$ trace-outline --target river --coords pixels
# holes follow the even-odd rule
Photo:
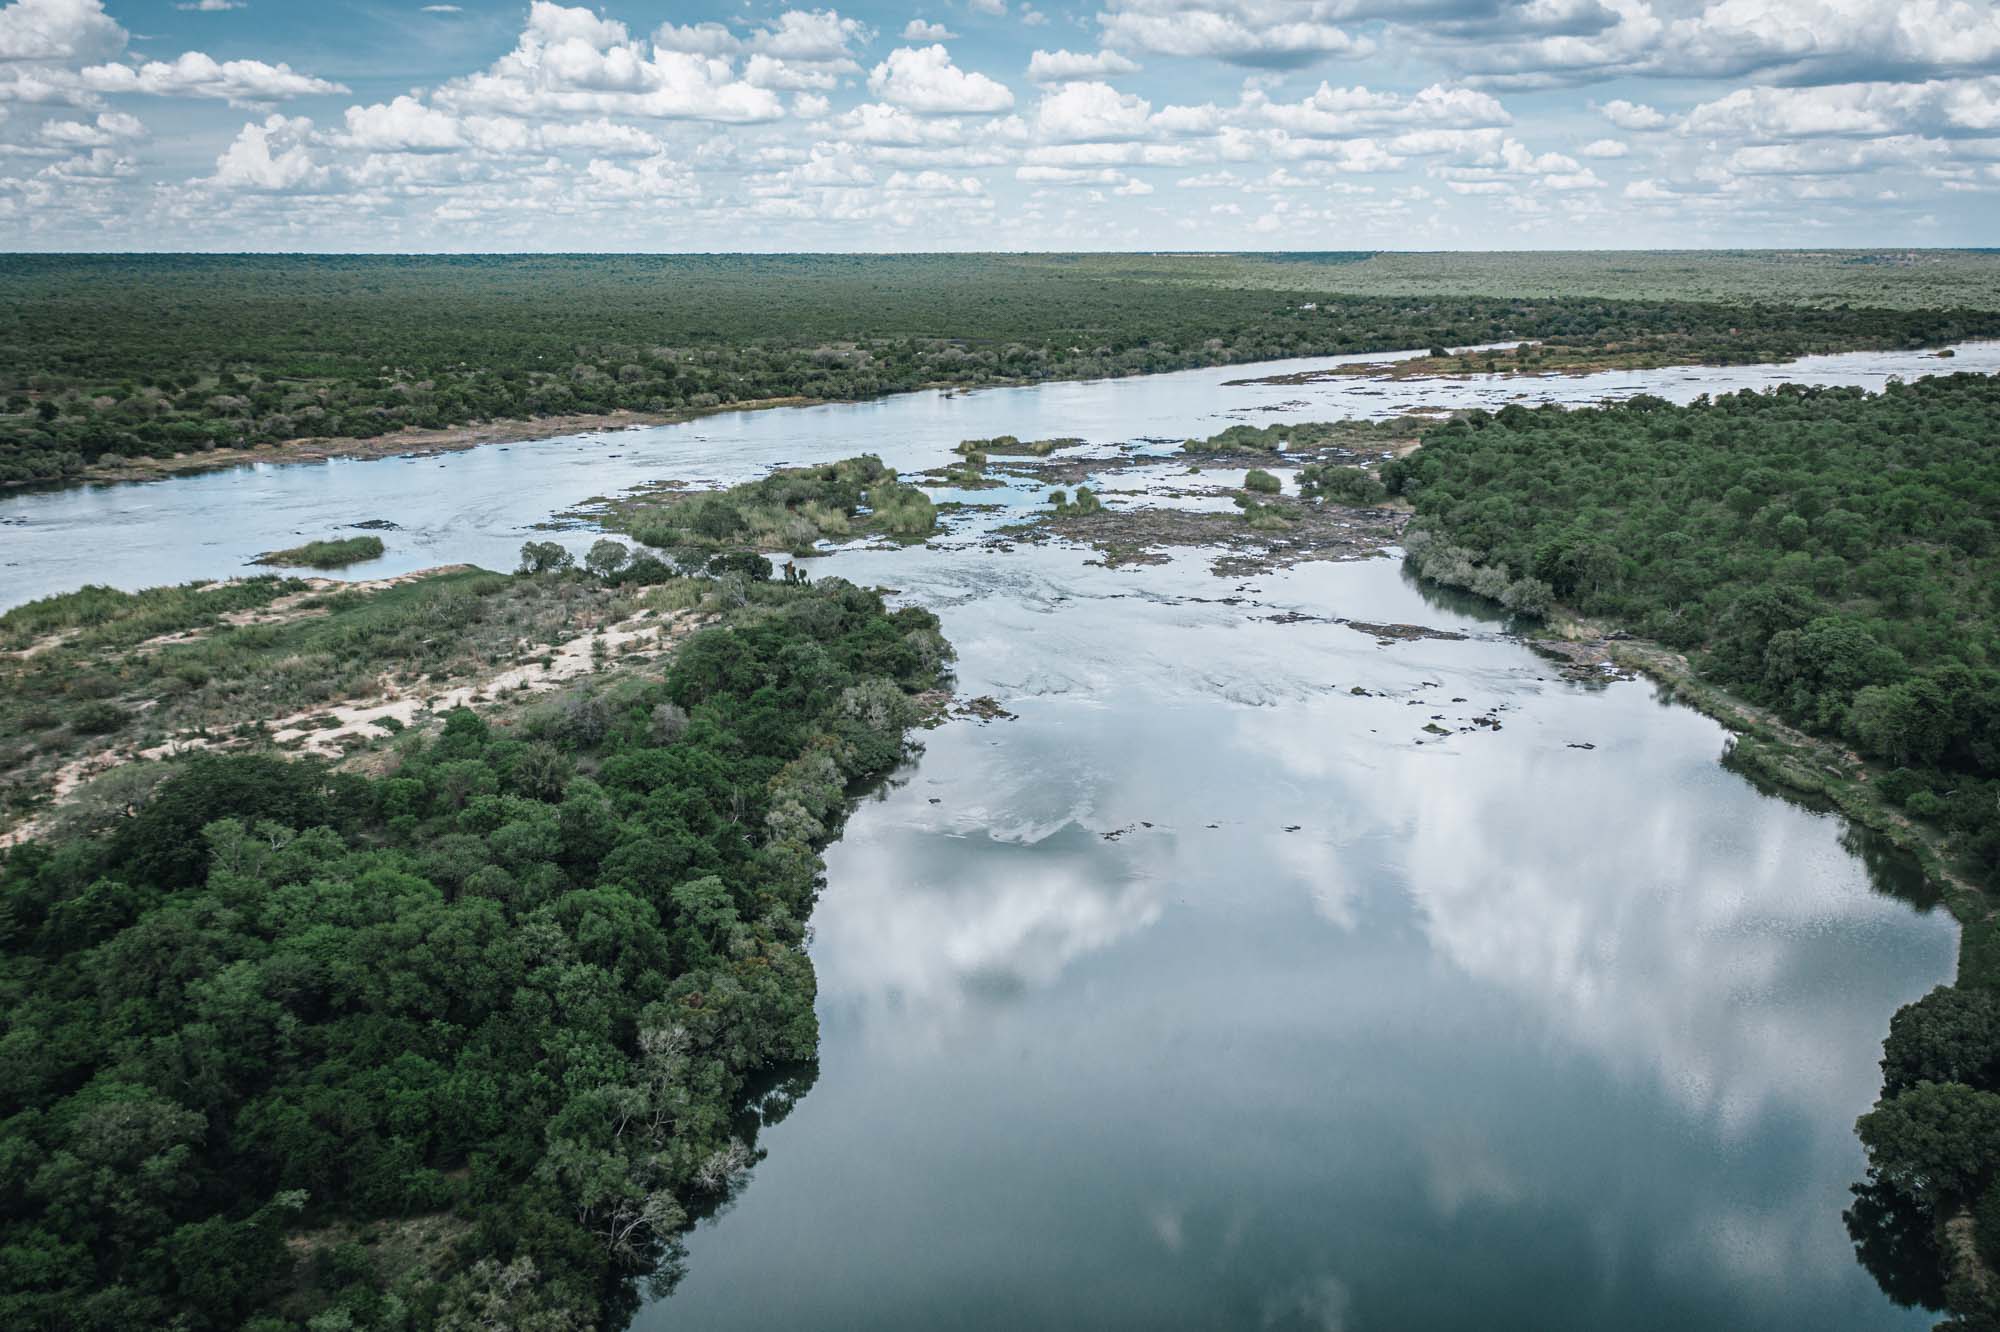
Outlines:
[[[1894,1009],[1953,974],[1956,927],[1838,820],[1761,792],[1719,764],[1726,733],[1642,683],[1567,683],[1471,603],[1428,595],[1385,558],[1219,580],[1198,551],[1158,566],[1106,570],[1067,546],[991,549],[984,514],[926,548],[848,550],[815,565],[934,608],[961,654],[960,694],[997,697],[1017,719],[951,724],[847,825],[813,923],[823,1044],[816,1082],[757,1138],[766,1153],[734,1200],[689,1236],[686,1278],[639,1314],[640,1330],[747,1328],[1920,1328],[1930,1319],[1892,1306],[1855,1260],[1840,1215],[1863,1161],[1851,1125],[1875,1096],[1879,1042]],[[1564,379],[1224,386],[1289,364],[709,418],[683,425],[406,460],[273,467],[0,500],[7,604],[90,580],[132,586],[235,572],[249,554],[369,518],[399,523],[372,575],[461,559],[505,567],[534,524],[588,496],[663,477],[721,481],[868,450],[905,469],[937,464],[961,437],[1077,435],[1097,444],[1211,433],[1221,425],[1654,392],[1675,399],[1786,380],[1868,384],[1937,369],[2000,370],[2000,344],[1940,362],[1913,353],[1822,357],[1784,367],[1694,368]],[[1395,642],[1285,613],[1428,625],[1467,637]],[[1032,491],[968,495],[1020,506]]]

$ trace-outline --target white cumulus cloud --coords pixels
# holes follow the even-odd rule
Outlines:
[[[307,191],[323,187],[330,181],[331,171],[313,159],[305,143],[312,130],[312,120],[274,114],[261,123],[245,124],[233,143],[218,157],[212,183],[221,189],[269,192]]]
[[[172,61],[148,61],[138,66],[107,64],[88,67],[81,71],[82,86],[99,93],[223,99],[238,106],[253,106],[301,96],[347,92],[346,86],[295,71],[287,64],[248,60],[219,61],[201,52],[186,52]]]
[[[14,0],[0,9],[0,61],[66,61],[110,58],[123,50],[129,37],[123,28],[104,12],[102,0]]]
[[[1038,49],[1032,53],[1028,70],[1030,80],[1037,83],[1046,83],[1099,78],[1137,72],[1141,68],[1137,63],[1115,51],[1103,50],[1092,53],[1081,53],[1064,50],[1051,51]]]
[[[953,63],[944,45],[917,48],[903,47],[895,50],[870,73],[868,82],[871,92],[885,103],[924,114],[967,114],[996,113],[1013,107],[1014,95],[1003,85],[980,73],[963,71]]]

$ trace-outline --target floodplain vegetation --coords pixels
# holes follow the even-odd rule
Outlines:
[[[623,1325],[637,1305],[639,1281],[672,1282],[681,1231],[731,1193],[756,1158],[755,1124],[778,1116],[809,1077],[817,1036],[804,924],[851,790],[901,762],[921,694],[941,684],[951,654],[932,617],[836,579],[776,582],[760,556],[729,551],[716,575],[687,576],[605,540],[579,566],[554,543],[532,543],[514,576],[463,569],[350,592],[277,577],[129,594],[94,587],[0,616],[7,761],[16,772],[38,752],[203,726],[217,743],[172,762],[125,762],[51,817],[0,866],[0,1326],[60,1329],[536,1330]],[[565,689],[392,724],[343,763],[280,756],[251,719],[382,688],[480,677],[545,643],[658,605],[694,629],[636,666],[605,653]]]
[[[1785,300],[1776,287],[1730,278],[1713,301],[1674,300],[1669,283],[1638,282],[1611,296],[1451,294],[1448,261],[1431,290],[1342,292],[1386,259],[1361,255],[1233,256],[262,256],[10,255],[0,261],[0,484],[61,483],[130,459],[165,459],[300,440],[375,440],[406,429],[629,412],[669,415],[785,400],[857,400],[903,390],[1112,376],[1283,358],[1535,340],[1572,366],[1606,354],[1664,361],[1763,361],[1833,350],[1928,347],[2000,333],[2000,304],[1984,283],[1916,283],[1921,270],[1889,262],[1847,272],[1849,298],[1836,304]]]
[[[1961,374],[1863,390],[1788,386],[1675,406],[1649,396],[1602,408],[1471,411],[1426,432],[1421,449],[1381,467],[1386,488],[1416,509],[1404,544],[1422,577],[1482,594],[1530,615],[1565,608],[1685,653],[1696,686],[1715,687],[1856,758],[1829,766],[1765,761],[1757,770],[1831,796],[1866,822],[1912,823],[1933,835],[1914,844],[1962,888],[1945,896],[1964,924],[1959,981],[1898,1014],[1885,1050],[1882,1101],[1859,1125],[1871,1172],[1849,1216],[1862,1256],[1893,1295],[1917,1289],[1959,1327],[2000,1327],[2000,1266],[2000,930],[1987,889],[2000,879],[2000,380]]]
[[[1377,454],[1414,440],[1429,422],[1419,418],[1406,416],[1377,421],[1351,419],[1327,422],[1289,422],[1260,427],[1238,424],[1201,439],[1190,439],[1180,445],[1182,452],[1204,462],[1253,455],[1286,455],[1288,459],[1311,458],[1333,451],[1345,456]]]
[[[809,555],[820,541],[840,541],[875,536],[903,543],[921,541],[937,532],[938,507],[922,489],[905,481],[872,454],[826,464],[776,470],[765,477],[714,492],[658,488],[586,505],[582,512],[609,529],[626,533],[646,546],[669,552],[682,563],[700,564],[715,553],[741,549]]]
[[[362,536],[330,540],[316,540],[295,547],[263,553],[251,562],[259,565],[296,568],[337,569],[380,557],[384,552],[384,543],[379,537]]]

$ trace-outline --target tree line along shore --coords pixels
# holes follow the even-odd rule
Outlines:
[[[1776,300],[1763,284],[1729,269],[1721,299],[1671,299],[1664,283],[1622,285],[1645,295],[1547,297],[1339,289],[1369,266],[1333,258],[1044,256],[502,256],[482,257],[10,255],[0,262],[0,485],[50,484],[92,477],[150,476],[221,449],[295,456],[420,433],[535,421],[658,419],[775,400],[858,400],[927,386],[971,387],[1134,374],[1294,357],[1534,341],[1535,353],[1491,368],[1530,372],[1685,363],[1757,363],[1828,351],[1940,347],[1957,340],[2000,336],[2000,300],[1986,301],[1979,283],[1937,289],[1893,266],[1879,266],[1842,302]]]

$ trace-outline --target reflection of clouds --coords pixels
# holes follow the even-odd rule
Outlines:
[[[1303,1280],[1265,1299],[1261,1311],[1261,1326],[1266,1329],[1298,1329],[1302,1332],[1344,1332],[1350,1299],[1346,1285],[1337,1277],[1326,1274]]]
[[[1910,979],[1949,974],[1950,925],[1916,926],[1902,902],[1868,892],[1864,868],[1839,845],[1829,821],[1754,795],[1715,763],[1721,736],[1710,722],[1684,710],[1662,711],[1634,684],[1579,705],[1561,691],[1524,700],[1502,736],[1464,735],[1415,749],[1389,724],[1355,756],[1295,714],[1243,714],[1234,730],[1239,745],[1286,773],[1327,785],[1330,856],[1282,846],[1281,859],[1310,886],[1316,911],[1342,930],[1354,930],[1356,881],[1403,881],[1432,948],[1460,971],[1523,1004],[1532,1023],[1644,1090],[1655,1088],[1725,1154],[1762,1149],[1774,1121],[1802,1166],[1746,1196],[1714,1179],[1699,1189],[1692,1221],[1652,1256],[1664,1269],[1701,1284],[1718,1271],[1764,1287],[1845,1279],[1852,1266],[1838,1227],[1839,1203],[1819,1190],[1857,1170],[1851,1121],[1873,1094],[1880,1037],[1895,1006],[1911,997]],[[1472,1201],[1518,1201],[1521,1179],[1536,1177],[1448,1132],[1424,1146],[1430,1202],[1446,1217]],[[1600,747],[1586,757],[1562,747],[1582,717]],[[1604,1244],[1616,1254],[1616,1201],[1603,1200]],[[1353,862],[1362,836],[1391,872]],[[1477,695],[1478,687],[1461,683],[1435,693]]]
[[[1376,643],[1338,625],[1263,623],[1274,609],[1458,627],[1473,621],[1422,601],[1386,561],[1217,581],[1200,561],[1116,572],[1083,567],[1079,552],[1024,548],[1003,560],[989,551],[864,553],[850,577],[902,587],[905,599],[940,606],[962,658],[961,694],[994,693],[1023,720],[939,730],[905,794],[849,827],[813,923],[827,1029],[861,1081],[925,1107],[978,1074],[1010,1133],[1069,1133],[1104,1116],[1069,1105],[1070,1091],[1011,1090],[1019,1062],[1118,1097],[1153,1095],[1174,1109],[1134,1115],[1134,1136],[1210,1154],[1244,1129],[1244,1105],[1301,1133],[1352,1127],[1358,1153],[1309,1187],[1368,1206],[1391,1254],[1413,1239],[1537,1219],[1586,1238],[1585,1270],[1614,1281],[1641,1268],[1695,1290],[1783,1305],[1853,1281],[1838,1198],[1856,1163],[1850,1123],[1870,1097],[1881,1030],[1908,986],[1949,968],[1948,925],[1913,925],[1901,904],[1874,897],[1827,822],[1757,797],[1715,765],[1721,733],[1694,714],[1655,707],[1636,684],[1588,694],[1534,677],[1547,669],[1504,641]],[[1255,1160],[1236,1177],[1260,1202],[1231,1211],[1234,1182],[1099,1178],[1118,1229],[1165,1263],[1205,1264],[1223,1219],[1223,1254],[1302,1232],[1281,1202],[1289,1163]],[[1324,1263],[1284,1258],[1249,1314],[1274,1326],[1339,1327],[1354,1311]],[[1432,712],[1457,722],[1504,704],[1505,730],[1411,744]],[[1383,1062],[1358,1083],[1341,1056],[1364,1049]],[[1193,1059],[1211,1059],[1228,1077],[1179,1077]],[[1357,1303],[1372,1306],[1373,1279],[1354,1263]],[[1138,820],[1156,825],[1109,844],[1098,836]],[[1367,1117],[1375,1087],[1394,1108],[1380,1124]]]
[[[814,917],[814,957],[823,999],[830,1007],[864,1011],[871,1037],[932,1040],[973,1004],[1052,984],[1070,963],[1153,923],[1160,915],[1159,893],[1147,880],[1123,877],[1090,845],[1099,839],[1078,829],[1073,835],[1020,844],[962,837],[893,835],[844,849],[836,889],[825,896]],[[1079,844],[1079,851],[1051,845],[1058,842]]]
[[[1321,837],[1287,836],[1273,845],[1271,855],[1284,877],[1307,885],[1314,911],[1331,924],[1344,931],[1352,932],[1357,924],[1357,905],[1367,888],[1364,878],[1352,871],[1350,849]]]
[[[1537,1003],[1551,1024],[1618,1069],[1649,1065],[1663,1087],[1690,1111],[1714,1115],[1732,1137],[1775,1106],[1823,1105],[1820,1123],[1836,1122],[1856,1080],[1827,1074],[1867,1069],[1875,1055],[1867,1035],[1886,1008],[1833,1003],[1815,987],[1783,983],[1814,932],[1881,921],[1905,911],[1897,902],[1851,892],[1799,892],[1799,870],[1826,841],[1826,833],[1797,818],[1753,817],[1736,821],[1741,843],[1715,833],[1708,802],[1657,799],[1647,779],[1607,782],[1575,765],[1517,751],[1513,784],[1540,793],[1539,807],[1482,799],[1481,783],[1396,784],[1407,801],[1409,886],[1428,920],[1432,942],[1462,969]]]
[[[1434,1209],[1448,1220],[1469,1203],[1513,1204],[1524,1196],[1527,1190],[1492,1145],[1475,1129],[1468,1126],[1448,1130],[1426,1139],[1422,1145],[1426,1169],[1426,1190]]]
[[[1860,890],[1861,872],[1818,820],[1792,808],[1754,799],[1714,766],[1715,728],[1697,716],[1653,710],[1633,688],[1597,699],[1589,725],[1604,744],[1586,759],[1535,727],[1536,703],[1501,736],[1465,735],[1422,749],[1379,743],[1359,758],[1325,737],[1336,721],[1313,727],[1294,717],[1245,715],[1234,729],[1238,743],[1296,775],[1340,782],[1326,813],[1329,847],[1280,849],[1291,870],[1313,885],[1321,914],[1344,928],[1352,923],[1353,839],[1394,829],[1393,851],[1434,946],[1462,970],[1528,1001],[1551,1028],[1627,1075],[1645,1069],[1690,1113],[1713,1116],[1733,1138],[1773,1108],[1806,1109],[1821,1123],[1843,1127],[1853,1089],[1871,1077],[1876,1031],[1894,1002],[1869,991],[1895,981],[1857,977],[1847,1002],[1836,1002],[1804,972],[1837,960],[1844,947],[1864,951],[1875,928],[1908,921],[1905,906]],[[1645,735],[1645,750],[1609,737]]]

